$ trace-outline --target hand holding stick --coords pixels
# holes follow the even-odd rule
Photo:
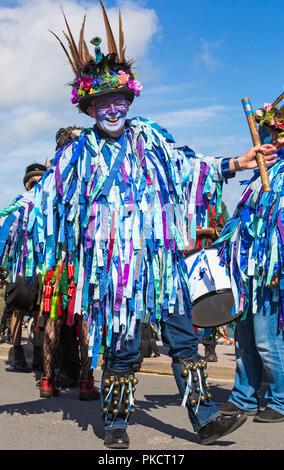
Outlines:
[[[242,102],[247,119],[252,139],[254,146],[262,146],[258,130],[251,103],[249,98],[243,98]],[[257,163],[259,168],[263,189],[265,192],[269,192],[271,189],[265,159],[262,153],[258,152],[256,156]]]

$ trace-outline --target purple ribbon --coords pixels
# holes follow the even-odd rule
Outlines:
[[[114,311],[118,311],[119,312],[121,307],[123,294],[122,276],[122,272],[120,258],[118,258],[118,276],[117,285],[116,298],[114,307]]]
[[[121,171],[125,187],[126,187],[128,179],[128,175],[126,171],[124,161],[121,165]]]
[[[283,222],[281,218],[281,214],[280,211],[278,211],[277,216],[277,224],[281,238],[283,245],[284,243],[284,226]]]
[[[86,248],[89,249],[92,247],[92,233],[94,232],[96,220],[96,209],[97,201],[94,201],[92,204],[91,208],[90,217],[88,222],[88,226],[86,232]]]
[[[249,188],[247,192],[246,192],[238,205],[239,206],[243,204],[244,204],[244,203],[248,198],[249,196],[252,192],[253,191],[251,187],[250,190]]]
[[[139,138],[137,141],[137,146],[138,154],[140,159],[141,165],[144,170],[145,167],[145,161],[144,148],[144,144],[143,140]]]
[[[166,223],[165,212],[163,209],[162,199],[161,198],[160,191],[157,191],[158,193],[159,198],[161,206],[162,214],[163,229],[164,239],[166,250],[169,250],[170,246],[169,237],[168,239],[167,232],[167,228]]]
[[[204,204],[204,197],[203,193],[206,177],[208,176],[209,172],[209,168],[207,164],[205,162],[201,162],[200,168],[200,172],[197,190],[196,195],[196,206],[203,206]]]
[[[59,165],[60,159],[58,159],[55,169],[55,174],[57,186],[59,194],[63,197],[64,195],[63,187],[62,182],[61,176],[59,168]]]
[[[122,284],[124,286],[126,286],[128,282],[130,267],[133,251],[133,241],[131,238],[130,243],[130,248],[129,263],[127,264],[125,264],[123,277]]]

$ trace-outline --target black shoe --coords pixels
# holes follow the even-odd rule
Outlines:
[[[218,406],[220,412],[225,416],[233,416],[238,413],[241,412],[242,412],[249,416],[255,416],[258,412],[258,410],[253,410],[249,411],[247,410],[243,410],[238,407],[234,404],[230,402],[226,402],[226,403],[219,405]]]
[[[32,372],[32,368],[28,366],[27,361],[26,363],[24,351],[22,345],[18,345],[20,346],[15,346],[13,347],[14,357],[14,364],[5,369],[7,370],[5,371],[12,372],[28,373]]]
[[[205,361],[208,362],[218,362],[218,359],[215,351],[215,347],[211,346],[205,346]]]
[[[223,436],[227,435],[234,431],[244,424],[247,418],[244,413],[239,413],[231,417],[219,416],[215,419],[202,428],[198,433],[199,438],[202,445],[207,445],[212,443],[216,440]]]
[[[8,372],[13,372],[26,373],[30,373],[32,372],[32,368],[27,365],[29,364],[25,363],[16,363],[6,368],[7,373]]]
[[[126,449],[128,448],[130,443],[128,435],[125,429],[124,429],[116,428],[118,429],[107,430],[105,434],[104,444],[106,447],[118,449]]]
[[[272,423],[284,421],[284,414],[282,414],[271,408],[267,407],[262,411],[259,412],[255,417],[253,421],[256,422]]]
[[[218,359],[216,353],[214,352],[215,353],[211,353],[206,356],[205,357],[205,361],[208,362],[218,362]]]

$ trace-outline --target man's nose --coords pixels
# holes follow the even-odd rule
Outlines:
[[[117,113],[117,109],[115,105],[114,104],[110,104],[109,108],[109,112],[113,114],[116,114]]]

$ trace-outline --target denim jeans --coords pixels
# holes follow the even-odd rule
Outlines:
[[[266,289],[258,288],[256,297],[257,307],[257,313],[253,314],[251,309],[247,312],[247,316],[245,320],[241,318],[237,320],[235,330],[236,358],[236,367],[235,382],[229,400],[241,409],[244,410],[254,411],[258,409],[259,403],[258,393],[262,382],[264,369],[268,382],[268,388],[265,397],[267,400],[267,406],[284,415],[284,340],[283,331],[278,331],[279,313],[278,302],[273,301],[273,289],[265,288]]]
[[[196,334],[193,329],[190,312],[181,315],[178,311],[178,305],[177,303],[174,313],[168,316],[166,320],[162,321],[161,328],[163,345],[169,348],[169,355],[173,358],[172,367],[177,386],[181,396],[183,398],[186,386],[185,381],[181,374],[181,366],[178,361],[182,359],[193,358],[197,357],[198,353],[198,339]],[[139,359],[140,329],[138,324],[134,340],[123,342],[119,351],[107,350],[106,353],[107,360],[106,365],[114,369],[121,370],[128,369]],[[188,412],[194,431],[197,431],[221,414],[216,406],[211,400],[207,400],[200,404],[196,413],[197,406],[193,407],[187,405]],[[114,421],[112,414],[108,413],[106,417],[104,415],[105,425],[105,429],[122,428],[126,429],[131,417],[126,422],[122,415],[118,415]],[[103,396],[105,370],[104,371],[102,381],[102,398]]]
[[[122,338],[120,348],[117,352],[115,346],[119,337],[119,334],[114,334],[112,340],[112,347],[105,350],[104,359],[104,368],[101,381],[101,409],[104,409],[104,395],[103,391],[105,386],[104,382],[106,375],[106,369],[109,368],[119,371],[123,371],[131,368],[138,360],[140,356],[139,348],[141,339],[140,321],[136,321],[136,325],[134,338],[126,340],[124,335]],[[124,414],[118,413],[114,420],[114,415],[109,411],[105,416],[102,412],[102,418],[104,421],[105,430],[117,428],[126,429],[131,418],[130,415],[126,421]]]

